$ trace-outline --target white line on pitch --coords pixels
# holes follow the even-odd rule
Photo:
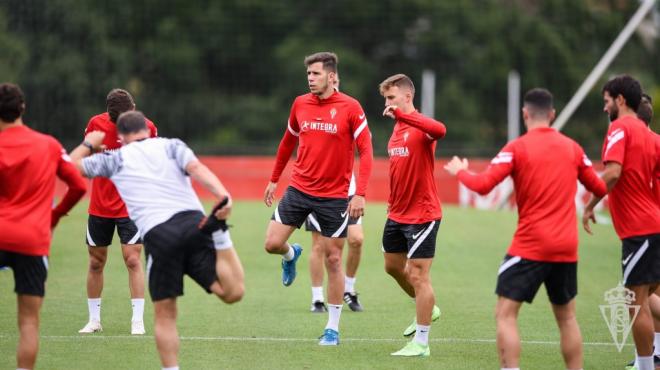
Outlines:
[[[242,337],[220,336],[215,337],[195,336],[181,336],[180,339],[186,341],[234,341],[238,342],[242,341],[249,342],[315,342],[319,339],[307,338],[289,338],[267,337]],[[151,340],[155,337],[146,335],[111,335],[95,334],[93,335],[63,336],[51,335],[44,335],[39,338],[46,340],[88,340],[131,339],[139,340],[142,339],[147,339]],[[495,343],[495,339],[461,338],[433,338],[428,341],[436,343]],[[367,343],[390,342],[402,342],[406,339],[382,338],[342,338],[341,340],[345,342],[362,342]],[[523,340],[522,344],[553,345],[559,345],[559,342],[553,341]],[[588,346],[615,346],[614,343],[602,342],[584,342],[583,345]],[[17,336],[5,335],[0,335],[0,339],[17,339]],[[626,346],[632,346],[632,344],[626,344]]]

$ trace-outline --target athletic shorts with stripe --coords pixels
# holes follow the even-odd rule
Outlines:
[[[497,284],[495,294],[519,302],[532,302],[541,285],[544,284],[551,304],[560,305],[566,304],[577,295],[577,262],[564,263],[560,262],[545,262],[528,260],[517,256],[512,256],[507,254],[499,268]]]
[[[101,217],[89,214],[86,237],[86,242],[88,246],[93,247],[99,246],[104,247],[111,245],[115,228],[116,227],[121,244],[133,245],[142,243],[137,227],[133,221],[129,218],[111,218]]]
[[[653,284],[660,283],[660,234],[654,234],[650,235],[627,238],[622,240],[622,263],[623,277],[622,282],[624,286],[629,286]]]
[[[314,214],[323,236],[335,238],[345,238],[347,234],[347,229],[349,218],[347,210],[348,204],[348,199],[315,197],[289,186],[286,190],[284,195],[275,210],[271,219],[283,224],[300,228],[310,214]]]
[[[157,301],[169,298],[174,298],[183,295],[183,275],[188,275],[210,294],[210,286],[217,280],[216,265],[216,251],[213,237],[199,230],[198,225],[204,216],[203,212],[195,211],[185,211],[176,214],[167,221],[162,223],[148,231],[144,238],[145,255],[147,260],[146,267],[147,280],[150,294],[153,301]]]
[[[382,244],[382,250],[386,253],[407,253],[407,259],[426,258],[433,258],[435,253],[437,234],[441,220],[435,220],[427,223],[419,224],[407,224],[399,223],[388,218],[383,231]]]
[[[43,297],[45,294],[45,283],[47,278],[48,260],[48,256],[34,256],[0,250],[0,268],[7,267],[11,268],[13,272],[15,284],[14,290],[16,294],[23,295],[29,295]],[[0,275],[6,272],[0,271]]]
[[[314,212],[310,213],[305,222],[305,231],[312,232],[316,232],[321,233],[321,228],[319,223],[318,218]],[[357,218],[357,219],[349,216],[348,226],[357,225],[362,225],[362,217]],[[349,204],[353,197],[353,196],[350,196],[348,199]]]

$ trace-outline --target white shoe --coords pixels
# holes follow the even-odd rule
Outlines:
[[[98,332],[102,332],[102,327],[100,322],[96,321],[89,321],[80,331],[79,329],[79,333],[86,334]]]
[[[131,326],[131,334],[134,335],[141,335],[145,334],[145,330],[144,323],[143,321],[132,321]]]

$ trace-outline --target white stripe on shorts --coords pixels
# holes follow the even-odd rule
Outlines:
[[[411,257],[421,244],[428,236],[432,230],[436,222],[437,221],[432,221],[431,223],[415,243],[408,253],[406,258],[411,258]]]
[[[42,256],[42,260],[44,265],[47,271],[49,268],[48,257],[46,256]]]
[[[642,256],[647,250],[649,246],[649,240],[647,239],[637,252],[634,255],[625,268],[624,272],[623,281],[623,285],[625,286],[627,282],[627,279],[637,263],[638,263]]]
[[[136,244],[140,237],[140,235],[139,231],[136,231],[136,235],[135,233],[134,237],[126,244],[131,245]]]
[[[278,205],[275,210],[274,212],[275,220],[276,221],[280,223],[282,223],[281,217],[280,217],[278,209],[279,209],[279,205]]]
[[[88,225],[86,230],[86,234],[87,242],[89,246],[95,246],[97,245],[93,240],[90,233],[89,229],[89,225]]]
[[[331,236],[335,238],[339,237],[344,230],[347,226],[349,217],[351,217],[348,215],[348,211],[346,211],[346,215],[343,223],[340,227],[340,228]]]
[[[314,216],[310,213],[308,216],[308,219],[309,221],[312,225],[318,232],[321,232],[321,228],[320,225]]]
[[[498,276],[515,264],[521,261],[521,257],[517,256],[515,256],[504,262],[502,263],[498,271]]]
[[[148,255],[147,259],[146,270],[146,281],[148,287],[149,281],[150,271],[153,263],[153,259],[151,255]]]

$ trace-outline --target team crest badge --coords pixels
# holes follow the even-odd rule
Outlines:
[[[405,132],[403,136],[404,140],[404,142],[407,142],[407,137],[408,139],[409,133],[407,132]]]
[[[600,310],[603,317],[606,322],[614,342],[619,352],[621,352],[630,333],[632,325],[638,314],[640,309],[640,305],[630,305],[635,299],[635,293],[623,286],[621,281],[618,286],[605,292],[604,299],[608,304],[600,305]],[[634,312],[631,319],[629,312]]]
[[[333,120],[336,115],[337,113],[337,110],[334,108],[333,107],[330,111],[331,120],[332,118]]]

